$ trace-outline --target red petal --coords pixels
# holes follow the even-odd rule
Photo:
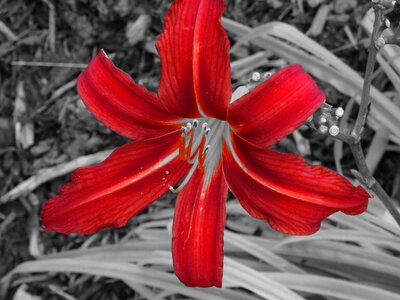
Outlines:
[[[220,22],[220,18],[225,6],[224,0],[175,0],[165,18],[164,30],[156,45],[161,58],[162,68],[159,96],[168,110],[173,113],[186,117],[198,117],[199,115],[196,99],[202,111],[208,116],[222,119],[226,119],[227,109],[231,94],[229,50],[229,40]]]
[[[280,153],[255,147],[240,138],[234,137],[232,143],[233,147],[224,146],[223,157],[224,174],[230,189],[249,213],[255,217],[267,220],[274,229],[290,234],[296,234],[300,235],[313,233],[319,229],[320,222],[329,215],[335,212],[342,211],[349,214],[359,214],[366,210],[370,196],[361,186],[355,187],[343,177],[328,169],[318,166],[310,166],[305,163],[304,159],[297,155]]]
[[[222,172],[221,165],[219,165],[208,184],[204,183],[204,172],[197,169],[190,180],[178,196],[175,212],[173,228],[173,241],[172,248],[174,264],[174,269],[179,279],[187,286],[208,287],[214,286],[221,287],[222,283],[223,255],[223,234],[225,223],[225,202],[227,195],[227,186],[223,177]]]
[[[155,139],[130,143],[117,149],[103,162],[95,166],[77,169],[72,175],[72,182],[63,186],[59,195],[55,196],[46,203],[42,211],[42,219],[46,231],[54,230],[61,233],[67,234],[75,232],[86,234],[93,233],[105,227],[123,227],[131,217],[149,205],[155,200],[168,191],[168,186],[176,184],[188,170],[188,164],[171,154],[177,147],[180,134],[175,133]]]
[[[261,147],[267,147],[274,144],[304,123],[307,118],[319,107],[325,98],[324,92],[320,91],[311,77],[304,71],[300,65],[293,65],[283,69],[261,84],[252,91],[231,104],[228,111],[228,121],[235,133],[250,142]]]
[[[162,105],[156,95],[147,91],[141,86],[135,83],[130,76],[113,65],[112,61],[106,56],[105,52],[101,50],[97,56],[91,61],[87,69],[78,77],[78,91],[83,101],[87,107],[97,119],[116,132],[126,137],[133,139],[143,139],[155,137],[168,133],[180,127],[170,123],[179,119],[173,116],[169,113],[161,109]]]

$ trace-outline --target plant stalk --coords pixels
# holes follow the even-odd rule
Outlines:
[[[400,228],[400,214],[395,204],[376,179],[374,178],[367,165],[361,144],[361,135],[367,119],[371,102],[370,91],[373,77],[373,73],[376,60],[376,56],[379,50],[375,42],[380,38],[382,33],[385,28],[384,23],[384,8],[378,4],[374,5],[375,18],[371,40],[367,62],[364,82],[360,106],[357,118],[351,134],[341,133],[339,139],[347,143],[350,147],[358,169],[357,177],[361,182],[377,195],[399,226]]]

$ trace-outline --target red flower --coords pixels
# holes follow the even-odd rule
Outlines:
[[[290,66],[278,72],[251,92],[232,102],[229,53],[229,41],[219,19],[226,5],[223,0],[175,0],[166,16],[164,30],[157,42],[157,47],[162,63],[162,72],[158,95],[149,92],[137,84],[125,73],[114,66],[102,50],[78,79],[78,91],[86,105],[96,118],[118,133],[135,141],[117,149],[101,164],[76,170],[72,175],[72,182],[65,185],[59,194],[47,202],[42,211],[43,223],[47,231],[54,230],[66,234],[74,232],[90,234],[102,228],[124,226],[129,219],[169,190],[179,192],[174,219],[172,248],[175,272],[184,284],[198,287],[221,286],[223,258],[223,233],[225,222],[225,202],[229,188],[248,212],[255,217],[266,220],[275,229],[285,233],[302,235],[314,233],[319,229],[321,220],[334,212],[342,211],[348,214],[359,214],[366,209],[369,196],[362,187],[355,187],[342,177],[332,171],[319,166],[308,166],[301,157],[265,149],[290,133],[299,126],[318,108],[325,98],[312,79],[299,65]]]

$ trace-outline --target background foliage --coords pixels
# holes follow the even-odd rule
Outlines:
[[[69,235],[41,232],[39,212],[44,201],[57,193],[61,185],[68,181],[68,173],[78,165],[93,163],[105,157],[107,153],[100,151],[122,145],[126,141],[96,121],[84,107],[75,90],[75,78],[99,49],[104,48],[118,66],[132,75],[135,80],[153,91],[157,90],[161,64],[154,48],[154,41],[161,31],[163,17],[171,1],[87,0],[49,1],[0,0],[0,268],[1,288],[5,299],[178,299],[184,298],[213,299],[400,299],[399,228],[395,226],[377,199],[373,199],[367,213],[357,217],[336,214],[327,220],[318,234],[308,237],[288,237],[272,231],[266,223],[249,217],[231,196],[227,204],[228,218],[225,240],[225,260],[224,289],[195,289],[182,286],[172,273],[170,250],[170,230],[175,196],[169,194],[133,219],[126,228],[102,231],[92,236]],[[332,105],[346,107],[346,115],[341,122],[352,123],[355,118],[366,60],[371,20],[367,12],[370,6],[369,1],[345,0],[237,0],[229,1],[223,23],[229,34],[232,46],[232,78],[235,86],[247,84],[253,71],[274,71],[290,63],[301,63],[317,80]],[[399,49],[385,47],[378,59],[379,64],[374,75],[372,96],[376,103],[372,110],[364,141],[368,164],[375,176],[394,200],[400,201],[400,106]],[[306,128],[301,129],[278,144],[279,150],[301,154],[311,163],[322,164],[350,176],[349,170],[355,167],[349,149],[337,141]]]

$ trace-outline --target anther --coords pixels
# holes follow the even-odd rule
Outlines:
[[[329,130],[330,135],[335,136],[337,136],[339,134],[340,130],[338,126],[334,125],[330,127]]]
[[[320,122],[322,123],[326,123],[327,121],[327,119],[323,116],[320,117]]]
[[[204,150],[203,153],[204,155],[208,152],[211,147],[211,145],[207,145]]]
[[[206,122],[202,124],[202,131],[204,131],[208,128],[208,124]]]
[[[194,121],[193,119],[192,125],[193,123],[193,128],[197,128],[199,124],[199,122],[196,118]]]
[[[188,132],[192,129],[192,125],[189,121],[186,125],[187,130]]]
[[[184,126],[182,126],[181,129],[182,129],[182,133],[183,135],[187,135],[188,129]]]
[[[212,130],[210,128],[206,128],[208,129],[205,129],[205,134],[207,137],[210,132]]]
[[[328,127],[324,125],[322,125],[319,127],[319,131],[323,134],[326,134],[328,131]]]

